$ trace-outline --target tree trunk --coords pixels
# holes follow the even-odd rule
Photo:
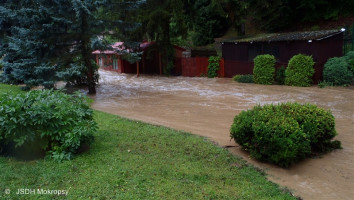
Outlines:
[[[91,52],[92,52],[89,46],[90,44],[90,38],[88,33],[88,24],[87,17],[86,13],[83,13],[82,16],[82,33],[81,37],[82,47],[82,53],[81,51],[83,62],[84,60],[85,65],[87,68],[87,78],[88,90],[88,94],[96,94],[96,84],[94,76],[95,74],[95,70],[91,62]]]

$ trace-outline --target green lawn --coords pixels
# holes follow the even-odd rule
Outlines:
[[[204,138],[166,128],[129,120],[101,112],[95,112],[95,118],[99,125],[99,130],[96,134],[95,141],[88,152],[78,156],[73,160],[60,163],[49,160],[42,160],[23,162],[10,158],[0,157],[0,199],[253,199],[296,199],[275,184],[268,181],[264,175],[253,167],[248,165],[242,160],[232,155],[226,150],[215,145]],[[68,196],[42,195],[15,195],[16,191],[21,188],[34,189],[69,190]],[[0,85],[0,94],[8,90],[20,91],[15,87]],[[11,189],[11,194],[5,194],[5,189]]]
[[[21,92],[20,87],[12,85],[0,84],[0,96],[1,96],[7,93],[8,92],[17,92],[15,93]]]

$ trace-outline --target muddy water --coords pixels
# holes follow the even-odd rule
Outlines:
[[[164,77],[143,75],[138,78],[134,75],[118,74],[112,72],[100,71],[100,84],[97,91],[93,108],[114,114],[155,124],[167,126],[175,129],[184,130],[198,135],[205,136],[216,142],[221,146],[234,146],[229,148],[231,152],[242,157],[249,162],[265,170],[270,180],[283,186],[290,188],[294,194],[306,199],[354,199],[354,90],[349,88],[327,88],[321,89],[316,87],[304,88],[281,86],[267,86],[252,84],[245,84],[234,82],[230,79],[217,79],[177,77]],[[336,126],[338,133],[336,139],[342,142],[343,149],[334,151],[316,159],[308,159],[288,169],[284,169],[271,165],[258,162],[250,158],[234,141],[230,141],[229,130],[234,117],[241,111],[252,108],[256,104],[265,104],[282,102],[295,101],[305,103],[312,103],[326,109],[330,109],[336,118]]]

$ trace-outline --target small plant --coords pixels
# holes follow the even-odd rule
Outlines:
[[[44,91],[32,91],[25,93],[4,95],[0,97],[0,146],[4,146],[3,154],[18,156],[18,152],[23,153],[42,152],[46,153],[49,157],[59,160],[71,159],[82,145],[90,144],[93,139],[93,133],[97,130],[97,126],[93,118],[93,113],[89,106],[86,98],[80,94],[76,93],[75,95],[71,96],[58,91],[46,90]],[[36,156],[28,154],[29,157]]]
[[[165,68],[163,68],[163,73],[168,76],[172,74],[174,67],[175,67],[173,62],[171,61],[170,60]]]
[[[202,74],[201,72],[200,77],[207,77],[207,74],[203,73]]]
[[[282,67],[280,68],[276,71],[276,82],[280,85],[284,85],[285,83],[285,68],[284,66],[280,66]]]
[[[313,60],[312,56],[308,56],[301,54],[297,54],[299,55],[296,55],[291,58],[285,71],[285,84],[287,85],[294,86],[309,87],[312,82],[312,77],[315,72],[314,68],[313,67],[315,63]]]
[[[254,83],[254,80],[253,75],[249,74],[245,74],[247,75],[235,75],[233,78],[233,80],[241,83]]]
[[[218,73],[217,73],[220,68],[220,59],[222,59],[218,56],[211,56],[208,61],[209,61],[208,70],[207,74],[208,78],[213,78],[218,76]]]
[[[352,83],[353,79],[353,73],[350,69],[349,65],[344,57],[337,57],[329,59],[326,63],[325,62],[323,73],[323,78],[325,82],[330,83],[337,86],[348,85]]]
[[[318,86],[320,88],[324,88],[330,86],[334,86],[333,83],[330,83],[323,81],[319,83]]]
[[[252,109],[247,111],[243,111],[234,118],[234,122],[230,128],[231,137],[246,150],[250,152],[251,156],[262,161],[266,161],[281,166],[286,167],[304,158],[309,157],[315,153],[323,153],[333,149],[340,148],[340,141],[331,141],[337,134],[335,128],[335,120],[333,116],[330,112],[317,107],[316,105],[307,104],[303,105],[296,103],[282,103],[284,104],[274,105],[256,106]]]
[[[265,54],[266,55],[261,55],[257,56],[254,60],[254,67],[253,72],[254,78],[254,82],[258,84],[262,84],[269,85],[273,84],[274,80],[275,64],[275,57],[271,55]]]
[[[238,81],[242,75],[238,74],[232,77],[233,81]]]

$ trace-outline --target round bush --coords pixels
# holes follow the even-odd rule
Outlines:
[[[254,82],[258,84],[264,84],[269,85],[273,84],[274,80],[275,66],[275,57],[271,55],[266,54],[264,55],[259,55],[255,58],[254,59],[254,67],[253,72],[254,78]]]
[[[335,57],[328,60],[324,66],[323,75],[323,80],[328,83],[335,85],[347,85],[352,83],[353,78],[353,74],[350,70],[349,65],[343,57],[339,58]]]
[[[308,56],[301,54],[297,54],[299,55],[296,55],[291,58],[285,71],[285,83],[286,85],[295,86],[307,87],[308,85],[309,87],[312,82],[312,76],[314,75],[315,71],[313,67],[315,63],[313,60],[312,56]]]
[[[264,161],[276,164],[283,167],[286,167],[304,158],[311,156],[312,153],[320,153],[328,151],[335,148],[340,148],[340,143],[337,141],[331,141],[336,134],[334,117],[331,113],[311,104],[302,105],[297,103],[285,103],[277,105],[256,106],[252,109],[247,111],[243,111],[235,117],[230,130],[231,137],[255,158]]]
[[[94,133],[97,129],[97,125],[93,119],[93,112],[87,103],[87,99],[77,93],[73,96],[67,95],[58,91],[46,90],[44,91],[32,91],[25,93],[17,94],[12,94],[0,97],[0,145],[3,147],[2,154],[12,155],[16,156],[16,152],[21,154],[27,152],[34,153],[42,151],[50,157],[58,160],[71,159],[74,154],[84,145],[92,143]]]

